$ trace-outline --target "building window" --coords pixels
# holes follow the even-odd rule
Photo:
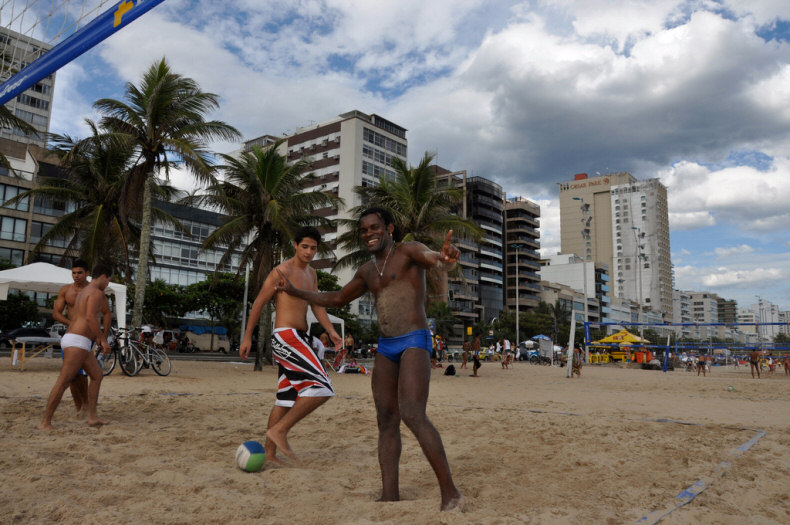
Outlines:
[[[9,209],[24,211],[28,211],[29,201],[27,197],[13,205],[5,206],[5,202],[21,193],[25,193],[26,189],[4,184],[0,184],[0,205]]]
[[[27,105],[34,108],[40,109],[45,111],[49,109],[49,102],[26,94],[21,94],[17,96],[17,100],[19,103]]]
[[[15,249],[5,248],[0,248],[0,260],[5,260],[16,266],[20,266],[23,264],[24,256],[24,251]]]
[[[24,242],[26,233],[27,221],[23,219],[19,219],[11,217],[0,217],[0,239],[20,242]]]
[[[43,237],[48,232],[52,229],[53,225],[48,223],[44,223],[37,221],[31,221],[30,243],[38,243]],[[67,247],[68,243],[64,237],[59,238],[49,239],[46,243],[47,246],[51,246],[63,248]]]

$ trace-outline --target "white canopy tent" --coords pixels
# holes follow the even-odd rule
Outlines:
[[[63,268],[47,263],[37,262],[28,265],[7,270],[0,271],[0,300],[7,300],[8,289],[17,289],[27,291],[57,293],[62,286],[73,282],[72,274],[70,269]],[[126,327],[126,286],[114,283],[110,283],[104,293],[111,293],[115,295],[115,310],[118,327]]]

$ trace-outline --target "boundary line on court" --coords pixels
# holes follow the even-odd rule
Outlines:
[[[731,461],[725,460],[717,464],[709,476],[703,477],[679,493],[671,503],[661,509],[650,512],[641,517],[636,523],[641,524],[655,525],[661,520],[676,510],[687,504],[709,487],[716,479],[722,477],[725,471],[732,466],[732,461],[738,458],[748,451],[758,442],[767,435],[766,431],[750,428],[725,426],[724,429],[739,431],[745,431],[757,433],[752,438],[743,443],[731,452]],[[691,426],[708,427],[707,424],[675,420],[664,418],[616,418],[620,420],[640,421],[647,422],[668,423]],[[544,414],[572,416],[582,416],[582,414],[568,412],[509,407],[497,409]],[[486,407],[474,407],[451,404],[449,406],[461,408],[486,410]],[[611,416],[606,419],[615,419]]]

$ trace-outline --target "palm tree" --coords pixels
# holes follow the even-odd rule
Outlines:
[[[455,213],[461,206],[464,197],[462,189],[449,187],[438,189],[436,172],[431,164],[434,156],[426,152],[417,167],[411,167],[397,157],[393,157],[393,167],[396,173],[396,178],[380,177],[378,186],[362,186],[353,188],[365,204],[351,209],[352,216],[357,216],[369,206],[380,206],[391,210],[395,224],[395,238],[404,241],[418,241],[435,250],[440,250],[448,230],[452,229],[455,236],[479,239],[483,231],[472,222]],[[360,241],[357,220],[344,220],[343,224],[348,228],[338,240],[350,253],[338,261],[336,267],[358,267],[370,260],[370,254]],[[428,294],[440,301],[446,301],[446,273],[434,268],[428,274]]]
[[[237,158],[229,155],[220,155],[226,164],[219,167],[224,177],[207,188],[205,193],[185,199],[186,203],[207,204],[227,215],[225,222],[204,241],[203,249],[221,248],[225,250],[217,268],[227,267],[232,257],[240,250],[239,272],[249,264],[252,268],[251,284],[256,291],[281,258],[292,253],[292,235],[299,226],[310,225],[327,228],[332,226],[332,221],[313,214],[316,209],[341,206],[342,200],[333,194],[320,191],[306,191],[316,178],[308,170],[309,162],[301,160],[291,165],[277,150],[282,140],[264,149],[255,147]],[[271,312],[267,306],[259,321],[259,337],[255,368],[260,370],[263,360],[263,349],[271,330]],[[271,348],[266,347],[266,360],[271,363]],[[322,245],[323,254],[329,250]]]
[[[15,127],[19,129],[27,135],[38,136],[39,132],[29,123],[13,114],[10,109],[5,106],[0,106],[0,127],[14,128]],[[0,153],[0,166],[12,170],[10,163],[4,154]]]
[[[62,258],[76,255],[85,260],[91,266],[99,262],[111,264],[117,268],[122,264],[126,269],[125,275],[129,276],[129,246],[135,246],[139,241],[139,228],[123,211],[125,204],[121,198],[129,169],[135,164],[135,151],[128,143],[115,140],[96,126],[94,122],[85,120],[92,134],[84,139],[76,139],[66,135],[52,135],[53,151],[58,157],[65,176],[45,178],[39,186],[19,195],[11,202],[26,198],[42,198],[69,203],[71,211],[61,216],[53,227],[43,235],[34,248],[33,254],[40,252],[41,248],[56,240],[66,240],[66,251]],[[161,210],[153,210],[159,221],[180,226],[176,220]],[[177,191],[168,185],[159,185],[157,190],[163,199],[169,199]]]
[[[135,146],[139,159],[137,166],[131,170],[124,189],[123,200],[129,202],[132,196],[142,195],[140,222],[140,248],[134,300],[133,326],[141,326],[146,283],[148,278],[148,265],[152,219],[152,202],[157,173],[164,172],[165,180],[169,179],[170,157],[182,164],[202,182],[211,182],[213,178],[207,143],[212,140],[236,140],[241,137],[237,130],[224,122],[204,120],[206,113],[218,107],[218,95],[203,92],[195,81],[172,72],[165,59],[153,64],[145,73],[139,87],[130,83],[126,85],[125,102],[112,99],[99,99],[93,106],[103,114],[102,124],[116,136],[127,140]]]

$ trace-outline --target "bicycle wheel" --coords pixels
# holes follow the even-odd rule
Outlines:
[[[161,376],[167,376],[171,370],[171,363],[166,353],[158,349],[151,349],[151,363],[152,367],[157,374]]]
[[[143,357],[139,350],[133,346],[125,345],[119,349],[119,359],[122,372],[126,375],[131,377],[137,375],[142,367]]]
[[[109,354],[103,354],[100,347],[95,351],[95,355],[104,375],[105,376],[109,375],[114,369],[116,365],[117,361],[117,350],[114,348],[112,348]]]

